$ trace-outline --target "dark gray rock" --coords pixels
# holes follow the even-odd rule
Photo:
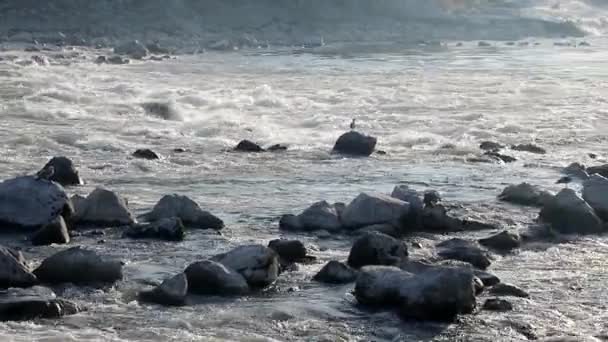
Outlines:
[[[320,282],[332,284],[344,284],[352,282],[356,280],[358,272],[347,265],[341,262],[332,260],[325,265],[313,278],[313,280]]]
[[[512,250],[520,247],[521,243],[521,239],[519,235],[507,231],[503,231],[487,238],[481,239],[477,242],[483,246],[499,251],[504,252],[508,252]]]
[[[387,223],[385,224],[378,224],[364,227],[356,230],[352,234],[362,235],[373,232],[377,232],[388,235],[392,237],[399,238],[402,234],[401,230],[399,226],[394,224]]]
[[[242,152],[264,152],[263,148],[257,144],[251,141],[247,140],[241,140],[234,149],[235,151]]]
[[[68,157],[53,157],[42,169],[45,169],[52,166],[54,170],[53,174],[49,180],[54,181],[64,186],[75,185],[79,185],[83,183],[81,177],[80,179],[79,173],[74,164]]]
[[[437,191],[433,190],[429,190],[424,193],[423,204],[428,207],[433,207],[437,205],[441,200],[441,196],[440,195]]]
[[[185,234],[185,228],[180,218],[167,218],[165,219],[161,219],[149,224],[137,224],[130,227],[124,232],[124,235],[129,238],[138,239],[156,239],[168,241],[183,241]]]
[[[473,270],[474,274],[477,278],[481,280],[485,288],[486,287],[490,287],[495,285],[501,282],[501,280],[495,275],[484,271],[478,270]]]
[[[603,224],[592,208],[571,189],[565,188],[558,193],[552,200],[545,204],[540,213],[539,218],[542,222],[550,224],[552,228],[561,233],[566,234],[587,234],[600,233],[605,231]]]
[[[119,65],[129,64],[131,60],[123,58],[120,56],[112,56],[106,59],[108,64]]]
[[[75,223],[84,225],[101,226],[105,227],[130,225],[136,223],[130,211],[124,198],[113,192],[104,188],[98,187],[87,196],[85,200],[80,200],[76,206],[76,214],[74,218]]]
[[[576,163],[572,163],[561,171],[564,174],[570,177],[585,180],[589,178],[589,174],[588,174],[584,165],[574,162]]]
[[[510,185],[506,187],[498,197],[502,201],[523,205],[536,206],[542,206],[553,198],[554,195],[546,191],[541,190],[536,186],[524,182],[518,185]]]
[[[189,291],[194,293],[206,295],[241,295],[249,292],[249,287],[244,277],[236,271],[225,266],[217,262],[209,260],[197,262],[189,266],[185,271],[188,281],[189,287]]]
[[[367,136],[361,133],[354,131],[350,131],[340,136],[336,142],[333,148],[333,152],[338,153],[349,156],[362,156],[366,157],[371,155],[375,148],[377,141],[376,137]]]
[[[505,146],[499,143],[490,141],[484,141],[479,145],[480,149],[487,151],[497,151],[501,149],[505,148]]]
[[[21,253],[6,247],[0,246],[0,288],[19,287],[27,287],[32,286],[38,283],[37,277],[31,273]]]
[[[603,165],[591,167],[588,167],[587,170],[586,170],[589,175],[598,174],[602,176],[603,177],[608,178],[608,164],[605,164]]]
[[[361,193],[350,203],[345,208],[340,217],[343,226],[351,229],[355,229],[376,224],[390,223],[394,223],[398,222],[400,218],[408,213],[409,207],[408,203],[386,195],[380,194]]]
[[[279,144],[274,144],[276,145],[272,145],[265,150],[272,152],[282,151],[285,151],[289,148],[285,145]]]
[[[167,218],[179,217],[186,227],[196,228],[221,230],[224,226],[224,222],[220,219],[209,212],[201,209],[198,204],[186,196],[175,194],[163,196],[150,212],[141,216],[141,219],[152,222]]]
[[[152,160],[156,160],[161,158],[153,151],[149,149],[137,149],[132,155],[133,157],[143,159]]]
[[[546,150],[543,148],[533,144],[520,144],[511,146],[511,150],[530,152],[528,153],[542,154],[546,154]]]
[[[372,232],[359,237],[354,243],[350,251],[348,259],[348,265],[354,268],[358,268],[369,265],[397,265],[403,260],[407,258],[408,254],[407,247],[403,242],[384,234],[376,232]]]
[[[495,296],[508,296],[515,297],[528,298],[531,296],[527,292],[513,285],[503,283],[499,283],[491,287],[488,293]]]
[[[160,285],[152,290],[141,292],[139,296],[141,300],[168,306],[180,306],[185,304],[188,292],[188,279],[184,273],[181,273],[171,278],[167,279]]]
[[[143,103],[142,107],[148,115],[152,115],[159,118],[166,120],[178,121],[182,120],[182,117],[172,104],[168,103],[158,102],[149,102],[147,103]]]
[[[96,252],[78,247],[74,247],[69,249],[59,252],[44,260],[34,273],[41,282],[54,284],[63,283],[86,284],[112,283],[118,280],[122,279],[122,262],[118,261],[108,260],[99,256]]]
[[[475,242],[454,238],[440,243],[437,245],[438,249],[437,253],[441,258],[453,260],[457,260],[467,262],[476,267],[483,270],[490,266],[491,262],[489,253],[481,248]]]
[[[218,262],[231,269],[241,274],[252,288],[258,288],[267,286],[271,284],[277,279],[279,271],[279,259],[277,253],[273,250],[262,245],[247,245],[240,246],[226,253],[215,256],[212,260]]]
[[[420,194],[415,190],[410,188],[406,185],[398,185],[392,190],[391,197],[398,199],[405,202],[409,203],[409,209],[412,210],[421,211],[423,207],[423,202]]]
[[[503,299],[497,298],[491,298],[486,300],[483,306],[483,310],[492,311],[504,312],[513,310],[513,305],[508,301]]]
[[[583,184],[583,189],[582,194],[583,198],[595,211],[599,217],[605,221],[608,221],[608,179],[598,174],[594,174],[587,180]]]
[[[33,245],[40,246],[40,245],[61,244],[66,244],[70,242],[70,236],[65,222],[62,216],[58,216],[55,220],[48,224],[43,227],[34,234],[31,239]]]
[[[307,249],[301,241],[297,240],[276,239],[271,241],[270,240],[268,247],[273,250],[278,254],[280,258],[289,263],[297,262],[303,260],[307,258]]]
[[[69,315],[75,314],[83,310],[79,305],[65,300],[56,298],[56,295],[49,289],[38,287],[34,287],[29,289],[9,289],[8,291],[0,292],[0,321],[26,321],[40,319],[54,319]]]
[[[299,231],[305,231],[326,230],[330,232],[338,232],[342,227],[338,211],[336,205],[332,205],[325,201],[321,201],[313,204],[297,216],[291,215],[284,215],[281,219],[279,223],[280,228],[284,230]]]
[[[506,163],[511,163],[517,161],[517,158],[507,155],[499,153],[495,151],[488,151],[484,153],[484,156],[487,156],[498,161],[500,161]]]

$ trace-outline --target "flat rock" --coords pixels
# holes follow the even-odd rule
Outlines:
[[[188,281],[187,277],[183,272],[171,278],[167,279],[159,286],[152,290],[140,293],[140,298],[145,301],[168,306],[180,306],[185,304],[188,292]]]
[[[62,216],[58,216],[55,220],[48,224],[43,227],[34,234],[31,239],[33,245],[39,245],[62,244],[66,244],[70,242],[70,237],[67,226]]]
[[[488,248],[503,252],[507,252],[520,247],[521,243],[521,239],[519,235],[508,231],[503,231],[499,233],[489,237],[478,240],[479,244]]]
[[[527,292],[511,284],[500,283],[490,287],[489,294],[496,296],[508,296],[515,297],[528,298],[531,296]]]
[[[360,156],[365,157],[370,156],[373,152],[375,148],[377,141],[375,137],[368,136],[358,132],[354,131],[350,131],[340,136],[336,142],[333,148],[333,152],[338,153],[345,155],[352,156]]]
[[[437,244],[438,250],[437,254],[442,258],[467,262],[476,267],[483,270],[490,266],[491,262],[489,253],[478,246],[475,242],[454,238]]]
[[[234,270],[220,263],[209,260],[204,260],[190,265],[185,271],[188,281],[189,287],[189,291],[194,293],[206,295],[241,295],[249,292],[249,286],[243,276]]]
[[[36,286],[29,289],[9,289],[8,291],[0,292],[0,321],[26,321],[40,319],[56,319],[68,315],[72,315],[82,311],[82,308],[76,304],[63,299],[56,298],[55,294],[49,289]]]
[[[132,156],[136,158],[151,160],[156,160],[161,158],[153,151],[149,149],[138,149],[134,152],[133,152]]]
[[[546,154],[546,150],[543,148],[533,144],[519,144],[517,145],[513,145],[512,144],[511,149],[517,151],[523,151],[531,153],[540,154]]]
[[[327,263],[313,278],[313,280],[320,282],[332,284],[344,284],[353,282],[357,279],[358,272],[350,267],[344,263],[338,261],[332,260]]]
[[[546,191],[543,191],[536,186],[526,183],[522,183],[517,185],[510,185],[506,187],[498,197],[502,201],[523,205],[534,206],[542,206],[550,200],[554,195]]]
[[[297,240],[276,239],[269,242],[268,247],[273,250],[278,254],[280,258],[290,263],[301,261],[307,257],[307,249],[301,241]]]
[[[42,169],[46,169],[51,166],[55,169],[53,173],[49,180],[56,182],[64,186],[75,185],[79,185],[83,183],[81,177],[80,179],[79,173],[74,164],[73,161],[66,157],[61,156],[52,158]]]
[[[149,213],[142,215],[141,219],[152,222],[167,218],[179,218],[186,227],[206,229],[212,229],[219,230],[224,227],[224,222],[220,219],[209,212],[201,209],[198,204],[186,196],[176,194],[164,195]]]
[[[354,268],[358,268],[369,265],[397,265],[409,255],[405,243],[390,236],[376,232],[371,232],[360,237],[355,241],[350,251],[348,259],[348,265]]]
[[[136,223],[130,211],[124,198],[113,192],[104,188],[98,187],[89,194],[85,200],[79,202],[76,208],[75,222],[78,224],[109,227],[110,226],[119,226],[130,225]]]
[[[266,150],[270,152],[285,151],[289,148],[285,145],[279,144],[275,144],[270,146],[266,149]]]
[[[267,286],[271,284],[277,279],[279,271],[279,259],[277,253],[273,250],[262,245],[246,245],[237,247],[229,252],[215,256],[212,260],[218,262],[231,269],[241,274],[252,288],[258,288]]]
[[[608,179],[598,174],[594,174],[587,180],[583,184],[582,197],[595,211],[600,218],[605,221],[608,221]]]
[[[361,193],[350,203],[346,207],[341,216],[341,221],[343,226],[351,229],[355,229],[376,224],[389,223],[394,223],[398,222],[400,218],[408,213],[409,207],[408,203],[386,195],[380,194]]]
[[[34,272],[40,281],[52,284],[64,283],[85,284],[111,283],[122,279],[122,262],[118,261],[108,260],[99,256],[96,252],[78,247],[74,247],[69,249],[59,252],[44,260],[42,263]]]
[[[32,273],[30,271],[21,253],[6,247],[0,246],[0,288],[19,287],[27,287],[32,286],[38,283],[37,277]]]
[[[483,306],[483,310],[492,311],[504,312],[513,310],[513,305],[508,301],[503,299],[497,298],[491,298],[486,300]]]
[[[180,218],[165,218],[148,224],[136,224],[128,228],[124,233],[125,237],[136,239],[156,239],[168,241],[183,241],[185,236],[185,228]]]
[[[542,208],[539,217],[540,221],[550,224],[552,228],[561,233],[566,234],[587,234],[600,233],[605,231],[603,224],[591,206],[578,196],[574,190],[566,188],[560,191],[557,195]]]

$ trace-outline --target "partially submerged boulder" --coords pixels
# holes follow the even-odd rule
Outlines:
[[[313,280],[324,283],[335,284],[344,284],[352,282],[356,280],[358,272],[350,267],[344,263],[338,261],[332,260],[327,263],[313,278]]]
[[[19,289],[13,288],[4,293],[0,294],[0,321],[26,321],[38,319],[53,319],[75,314],[83,310],[76,304],[62,299],[58,299],[52,290],[37,286],[29,289]]]
[[[566,175],[570,177],[578,178],[584,180],[588,179],[589,175],[584,165],[574,162],[576,163],[572,163],[562,170],[561,172]]]
[[[269,242],[268,247],[273,250],[278,254],[280,258],[289,263],[301,261],[307,258],[307,249],[301,241],[297,240],[276,239]]]
[[[152,290],[148,291],[144,291],[139,294],[141,300],[168,306],[180,306],[185,304],[188,292],[188,279],[184,273],[181,273],[173,277],[166,279],[163,283]]]
[[[156,160],[161,158],[155,152],[150,149],[138,149],[134,152],[133,152],[132,156],[136,158],[151,160]]]
[[[506,163],[511,163],[517,161],[517,158],[494,151],[486,151],[483,155],[491,158],[496,161]]]
[[[437,254],[444,259],[457,260],[466,262],[480,269],[484,270],[491,265],[491,260],[488,252],[481,248],[474,242],[456,238],[454,238],[437,244],[438,250]]]
[[[339,213],[335,205],[332,205],[325,201],[321,201],[313,204],[308,208],[304,210],[299,216],[289,215],[284,215],[281,219],[279,224],[281,229],[297,231],[303,230],[303,231],[326,230],[330,232],[338,232],[342,227],[340,220]]]
[[[243,276],[234,270],[220,263],[209,260],[206,260],[194,263],[187,267],[184,273],[188,279],[189,291],[195,293],[205,295],[241,295],[249,292],[249,286]]]
[[[180,218],[166,218],[147,224],[136,224],[128,228],[124,233],[125,237],[136,239],[156,239],[168,241],[182,241],[185,236],[185,228]]]
[[[592,207],[576,194],[574,190],[566,188],[561,190],[558,194],[543,207],[538,218],[544,222],[550,224],[552,228],[561,233],[566,234],[590,234],[603,232],[605,229],[601,220],[596,214]]]
[[[215,256],[211,260],[218,262],[242,275],[252,288],[257,288],[264,287],[271,284],[277,279],[279,272],[279,262],[277,253],[273,250],[262,245],[247,245],[240,246],[226,253]]]
[[[601,165],[592,167],[588,167],[586,170],[589,175],[598,174],[602,176],[603,177],[608,178],[608,164],[603,164],[605,165]]]
[[[521,243],[521,239],[518,234],[507,231],[503,231],[499,233],[489,237],[478,240],[479,244],[492,249],[503,252],[508,252],[512,250],[520,247]]]
[[[144,44],[143,44],[137,40],[132,40],[134,41],[129,41],[122,44],[114,48],[114,53],[121,55],[126,55],[134,59],[142,59],[147,56],[149,52]]]
[[[21,253],[6,247],[0,246],[0,288],[19,287],[27,287],[32,286],[38,283],[37,277],[31,273]]]
[[[366,157],[371,155],[375,148],[377,141],[375,137],[368,136],[358,132],[354,131],[350,131],[340,136],[336,142],[333,148],[333,152],[351,156],[362,156]]]
[[[546,154],[546,150],[543,148],[533,144],[529,143],[528,144],[524,144],[512,145],[511,148],[512,150],[530,152],[528,153],[542,154]]]
[[[234,149],[235,151],[242,152],[264,152],[265,150],[259,145],[249,140],[241,140]]]
[[[147,114],[160,118],[164,120],[170,120],[177,121],[182,120],[182,117],[173,104],[164,102],[147,102],[147,103],[140,104]]]
[[[583,189],[582,194],[583,198],[595,211],[599,217],[605,221],[608,221],[608,179],[598,174],[594,174],[587,180],[583,184]]]
[[[53,284],[65,283],[86,284],[112,283],[118,280],[122,279],[122,262],[112,260],[108,260],[99,256],[96,252],[78,247],[74,247],[69,249],[59,252],[44,260],[34,273],[41,282]]]
[[[500,283],[491,287],[489,291],[490,294],[496,296],[508,296],[515,297],[528,298],[531,296],[527,292],[511,284]]]
[[[354,268],[358,268],[369,265],[397,265],[403,260],[407,258],[408,254],[407,247],[403,242],[392,237],[378,232],[371,232],[359,237],[354,243],[350,251],[348,259],[348,265]]]
[[[423,201],[419,193],[415,190],[410,188],[406,185],[398,185],[392,190],[391,197],[398,199],[405,202],[409,203],[409,209],[412,210],[421,211],[423,207]]]
[[[523,205],[536,206],[542,206],[550,200],[554,195],[535,186],[525,182],[520,184],[507,186],[498,197],[502,201]]]
[[[176,194],[164,195],[149,213],[142,215],[141,219],[152,222],[167,218],[179,218],[185,226],[195,228],[221,230],[224,226],[224,222],[220,219],[209,212],[202,210],[198,204],[186,196]]]
[[[398,222],[400,218],[408,213],[409,207],[408,203],[386,195],[378,194],[360,193],[351,203],[347,205],[341,216],[341,221],[343,226],[351,229],[355,229],[376,224],[389,223],[394,223]]]
[[[73,161],[66,157],[61,156],[52,158],[42,169],[46,169],[51,166],[53,167],[54,171],[52,175],[49,180],[56,182],[64,186],[75,185],[79,185],[83,183],[81,177],[80,179],[79,173],[74,164]]]
[[[130,225],[135,223],[133,216],[128,207],[125,199],[114,192],[104,188],[98,187],[89,194],[85,200],[80,200],[76,206],[75,222],[82,225],[103,226],[117,226]]]
[[[503,299],[497,298],[491,298],[486,300],[483,306],[483,310],[492,311],[504,312],[513,310],[513,305],[508,301]]]
[[[504,148],[505,146],[499,143],[490,141],[484,141],[480,144],[479,148],[486,151],[497,151]]]
[[[58,216],[55,220],[48,224],[43,227],[32,236],[31,240],[33,245],[39,245],[62,244],[66,244],[70,242],[70,237],[67,226],[62,216]]]

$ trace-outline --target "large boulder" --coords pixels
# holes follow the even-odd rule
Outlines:
[[[27,287],[32,286],[38,283],[37,277],[31,273],[23,257],[20,252],[10,249],[6,247],[0,246],[0,288],[19,287]]]
[[[221,230],[224,226],[224,222],[220,219],[209,212],[204,210],[195,202],[186,196],[176,194],[164,195],[149,213],[142,215],[141,219],[152,222],[167,218],[172,218],[176,217],[180,219],[186,227]]]
[[[520,247],[521,243],[521,239],[519,235],[508,231],[503,231],[499,233],[489,237],[478,240],[479,244],[497,251],[504,252],[508,252],[512,250]]]
[[[131,58],[136,59],[142,59],[147,56],[149,52],[144,44],[143,44],[137,40],[129,41],[122,44],[114,48],[114,53],[121,55],[125,55]]]
[[[40,245],[61,244],[66,244],[70,242],[70,237],[67,226],[62,216],[58,216],[55,220],[48,224],[43,227],[32,236],[31,240],[33,245]]]
[[[373,152],[375,148],[377,141],[376,137],[367,136],[361,133],[354,131],[350,131],[340,136],[336,142],[333,148],[333,152],[339,153],[344,155],[357,156],[370,156]]]
[[[550,192],[540,190],[537,186],[532,185],[528,183],[522,183],[518,185],[510,185],[506,187],[498,197],[502,201],[523,205],[532,206],[542,206],[554,196]]]
[[[76,207],[75,223],[79,224],[97,226],[117,226],[130,225],[135,223],[133,216],[128,207],[125,199],[114,192],[100,187],[98,187],[88,195],[84,201],[79,201]]]
[[[273,250],[278,254],[280,258],[289,263],[301,261],[307,258],[307,249],[301,241],[297,240],[276,239],[269,242],[268,247]]]
[[[576,194],[574,190],[566,188],[558,193],[552,200],[545,204],[540,213],[539,218],[542,221],[551,225],[553,229],[561,233],[568,234],[585,234],[600,233],[605,230],[601,220],[596,214],[592,207]]]
[[[348,259],[348,265],[355,268],[358,268],[369,265],[397,265],[403,260],[407,258],[408,254],[407,247],[403,242],[392,237],[378,232],[371,232],[359,237],[354,243],[350,251]]]
[[[44,260],[42,263],[34,272],[40,281],[52,284],[64,283],[85,284],[89,284],[112,283],[118,280],[122,279],[122,261],[107,260],[99,256],[96,252],[78,247],[74,247],[69,249],[59,252]]]
[[[264,287],[271,284],[277,279],[279,271],[279,263],[278,256],[275,251],[262,245],[247,245],[240,246],[226,253],[215,256],[212,260],[218,262],[231,269],[241,274],[252,288]]]
[[[157,153],[156,153],[150,149],[137,149],[132,155],[133,157],[141,159],[154,160],[160,159],[160,158]]]
[[[180,274],[165,280],[162,284],[150,291],[144,291],[139,294],[141,300],[168,306],[180,306],[185,304],[188,292],[188,279],[184,273],[180,273]]]
[[[263,148],[257,144],[249,140],[241,140],[234,149],[234,151],[243,152],[264,152]]]
[[[466,262],[478,268],[483,270],[490,266],[491,262],[490,256],[488,252],[477,245],[477,243],[457,238],[453,238],[437,244],[438,250],[437,254],[442,258],[450,260],[456,260]]]
[[[446,267],[433,269],[415,275],[404,271],[396,267],[386,266],[368,266],[363,268],[357,280],[354,293],[358,301],[364,305],[379,306],[386,306],[392,308],[397,308],[404,317],[422,320],[453,321],[457,315],[472,313],[476,306],[474,278],[473,274],[470,270]]]
[[[582,194],[583,198],[595,211],[599,217],[605,221],[608,221],[608,179],[598,174],[594,174],[587,180],[583,184],[583,189]]]
[[[64,186],[75,185],[79,185],[83,183],[81,177],[80,179],[79,173],[71,159],[61,156],[52,158],[42,169],[46,169],[51,166],[52,166],[54,170],[53,174],[49,180],[54,181]]]
[[[342,227],[340,220],[339,213],[335,205],[332,205],[325,201],[321,201],[313,204],[308,208],[304,210],[299,216],[289,215],[284,215],[281,219],[279,224],[281,229],[297,231],[302,230],[306,231],[321,230],[325,230],[331,232],[338,232]]]
[[[60,184],[31,176],[24,176],[4,181],[0,183],[0,224],[3,228],[38,229],[52,222],[59,216],[64,216],[67,220],[73,214],[73,208],[71,202],[64,189]]]
[[[137,224],[130,227],[124,232],[124,236],[135,239],[156,239],[168,241],[182,241],[185,236],[185,229],[182,221],[178,218],[166,218],[147,224]]]
[[[584,165],[580,164],[581,163],[574,162],[569,165],[562,170],[561,172],[566,175],[570,177],[577,178],[584,180],[588,179],[589,175]]]
[[[341,216],[341,221],[344,227],[355,229],[376,224],[387,223],[397,223],[400,218],[408,213],[409,207],[408,203],[386,195],[380,194],[374,194],[362,193],[347,205]]]
[[[53,319],[68,315],[72,315],[82,311],[81,307],[73,303],[66,300],[56,298],[55,294],[52,290],[37,286],[29,289],[21,289],[13,288],[4,293],[0,294],[0,321],[22,321],[38,319]]]
[[[423,200],[417,190],[411,189],[406,185],[398,185],[392,190],[391,197],[398,199],[405,202],[409,203],[409,209],[412,210],[421,211],[423,207]]]
[[[606,178],[608,178],[608,164],[603,164],[605,165],[601,165],[592,167],[588,167],[586,170],[589,175],[598,174]]]
[[[234,270],[220,263],[209,260],[206,260],[194,263],[187,267],[184,273],[187,277],[189,286],[189,291],[194,293],[206,295],[241,295],[249,292],[249,285],[243,276]]]
[[[313,278],[313,280],[320,282],[332,284],[343,284],[352,282],[356,280],[358,272],[347,265],[343,263],[338,261],[332,260],[327,263]]]

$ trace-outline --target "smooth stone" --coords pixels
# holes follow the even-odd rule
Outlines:
[[[591,234],[604,232],[606,230],[601,220],[596,214],[592,207],[576,194],[574,190],[566,188],[561,190],[558,194],[541,209],[539,216],[540,221],[550,224],[556,231],[565,234]]]
[[[54,221],[50,223],[43,227],[32,236],[31,240],[33,245],[38,246],[42,245],[61,244],[66,244],[70,242],[70,236],[65,222],[62,216],[58,216]]]
[[[546,154],[546,150],[543,148],[533,144],[517,144],[519,145],[515,145],[511,146],[511,149],[517,151],[523,151],[531,153],[540,154]]]
[[[437,254],[442,258],[467,262],[477,268],[484,270],[491,264],[489,253],[481,248],[474,242],[456,238],[454,238],[437,244],[438,250]]]
[[[407,246],[403,242],[384,234],[376,232],[371,232],[360,237],[355,241],[350,251],[347,262],[349,266],[357,269],[369,265],[397,265],[408,256]]]
[[[332,260],[327,263],[313,278],[313,280],[324,283],[335,284],[344,284],[353,282],[357,279],[358,272],[350,267],[344,263],[338,261]]]
[[[137,224],[130,227],[124,232],[124,236],[135,239],[156,239],[168,241],[183,241],[185,236],[185,228],[180,218],[165,218],[167,219],[162,219],[149,224]]]
[[[133,216],[127,206],[127,202],[116,193],[104,188],[98,187],[89,194],[84,200],[79,202],[76,208],[75,222],[78,224],[108,227],[130,225],[135,223]]]
[[[542,206],[553,198],[554,195],[546,191],[542,190],[538,187],[525,182],[520,184],[507,186],[498,197],[500,201],[503,201],[522,205],[537,206]]]
[[[275,239],[269,242],[268,247],[273,250],[285,261],[290,263],[297,262],[306,258],[307,256],[307,252],[306,248],[302,242],[298,240]]]
[[[504,312],[513,310],[513,305],[508,301],[503,299],[497,298],[491,298],[486,300],[483,306],[483,310],[492,311]]]
[[[507,252],[519,248],[521,244],[521,240],[520,236],[514,233],[507,231],[503,231],[499,233],[489,237],[478,240],[479,244],[488,248],[504,252]]]
[[[410,188],[406,185],[398,185],[392,190],[391,197],[398,199],[405,202],[409,203],[410,210],[414,210],[418,211],[422,210],[423,206],[423,201],[419,193],[415,190]]]
[[[234,149],[235,151],[242,152],[264,152],[263,148],[257,144],[251,141],[247,140],[241,140]]]
[[[355,229],[376,224],[389,223],[397,223],[401,217],[408,214],[409,208],[408,203],[386,195],[380,194],[361,193],[350,203],[346,207],[340,217],[343,226],[351,229]]]
[[[249,286],[243,276],[234,270],[220,263],[209,260],[205,260],[192,264],[187,267],[185,271],[188,281],[190,292],[205,295],[241,295],[249,292]]]
[[[589,175],[598,174],[606,178],[608,178],[608,164],[605,164],[603,165],[591,167],[588,167],[587,170],[586,170]]]
[[[49,180],[56,182],[64,186],[74,185],[78,185],[83,184],[82,180],[79,175],[79,173],[74,164],[73,161],[66,157],[61,156],[52,158],[43,168],[44,169],[48,168],[49,166],[53,166],[54,170],[53,174]]]
[[[326,230],[332,232],[338,232],[342,227],[340,220],[339,213],[335,205],[332,205],[325,201],[321,201],[313,204],[301,213],[298,217],[300,224],[304,230]]]
[[[140,298],[144,301],[155,303],[168,306],[180,306],[185,304],[188,292],[188,279],[184,273],[181,273],[171,278],[167,279],[160,285],[152,290],[140,293]]]
[[[499,283],[491,287],[488,293],[495,296],[508,296],[525,298],[529,298],[531,296],[527,292],[513,285],[503,283]]]
[[[594,174],[587,180],[583,184],[582,197],[595,211],[600,218],[605,221],[608,221],[608,179],[598,174]]]
[[[576,163],[572,163],[566,167],[561,171],[564,174],[568,176],[585,180],[589,178],[589,174],[586,169],[584,165],[574,162]]]
[[[214,256],[211,260],[218,262],[232,269],[241,274],[252,288],[258,288],[267,286],[273,283],[278,277],[280,267],[277,253],[273,250],[262,245],[247,245],[237,247],[226,253]]]
[[[37,277],[32,273],[30,271],[22,254],[19,252],[6,247],[0,246],[0,288],[19,287],[27,287],[32,286],[38,283]]]
[[[39,319],[54,319],[69,315],[75,314],[83,310],[83,308],[72,302],[62,299],[58,299],[52,290],[37,286],[29,289],[17,289],[13,288],[0,294],[0,321],[29,321]]]
[[[289,148],[287,146],[280,144],[274,144],[276,145],[272,145],[265,150],[272,152],[281,151],[285,151]]]
[[[365,157],[370,156],[373,152],[375,148],[377,141],[375,137],[368,136],[358,132],[354,131],[350,131],[340,136],[336,142],[333,148],[333,152],[338,153],[349,156],[360,156]]]
[[[133,157],[142,159],[153,160],[160,159],[160,157],[153,151],[149,149],[137,149],[132,155]]]
[[[479,148],[486,151],[496,151],[505,148],[505,146],[499,143],[490,141],[484,141],[480,144]]]
[[[220,219],[209,212],[204,210],[195,202],[186,196],[175,194],[163,196],[150,212],[139,217],[144,220],[152,222],[167,218],[179,217],[186,227],[221,230],[224,226],[224,222]]]

